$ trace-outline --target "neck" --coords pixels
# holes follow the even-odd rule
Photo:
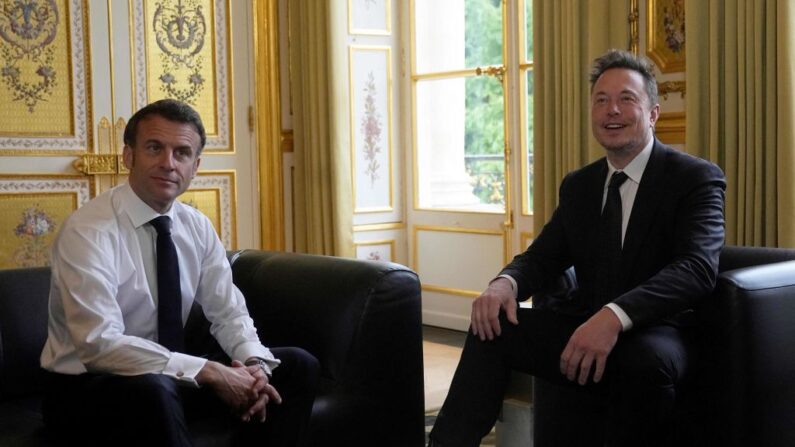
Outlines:
[[[607,159],[614,168],[618,170],[624,169],[633,159],[639,155],[648,144],[650,142],[646,141],[641,147],[628,147],[617,149],[608,149],[606,152]]]

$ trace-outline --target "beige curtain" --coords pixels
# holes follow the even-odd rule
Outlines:
[[[558,186],[566,173],[604,155],[603,151],[591,134],[588,73],[594,58],[611,48],[627,48],[629,43],[629,0],[534,0],[534,84],[536,88],[534,103],[534,230],[537,235],[557,205]]]
[[[687,45],[686,49],[687,115],[686,151],[717,162],[724,170],[728,181],[726,200],[726,238],[728,244],[794,247],[793,227],[795,212],[793,149],[793,62],[793,6],[789,0],[710,0],[685,3]]]
[[[328,2],[312,0],[289,0],[290,67],[291,77],[290,90],[293,108],[295,150],[294,155],[294,234],[296,251],[317,254],[344,256],[354,256],[352,221],[350,159],[347,133],[340,130],[348,128],[346,69],[347,56],[344,48],[346,28],[343,8],[330,8]]]

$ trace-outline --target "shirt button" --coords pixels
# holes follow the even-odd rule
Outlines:
[[[176,375],[179,379],[180,378],[184,376],[184,372],[180,371],[179,372],[178,371]]]

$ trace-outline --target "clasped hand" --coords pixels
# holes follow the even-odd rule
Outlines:
[[[234,360],[229,367],[216,362],[207,362],[208,375],[207,381],[217,394],[243,421],[247,422],[253,419],[264,422],[266,418],[266,407],[269,402],[280,404],[282,400],[278,392],[269,382],[268,377],[258,365],[246,366],[240,361]]]

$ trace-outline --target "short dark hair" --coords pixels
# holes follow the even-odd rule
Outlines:
[[[162,99],[149,104],[137,111],[130,119],[125,128],[123,139],[125,144],[131,147],[135,145],[138,123],[151,115],[157,115],[167,120],[180,123],[192,124],[195,128],[200,137],[200,146],[197,152],[197,156],[200,155],[206,143],[206,135],[204,127],[199,114],[189,105],[183,102],[173,99]]]
[[[622,68],[632,70],[642,75],[644,79],[646,92],[652,106],[658,103],[658,93],[657,84],[653,69],[654,65],[649,59],[644,56],[635,54],[626,50],[611,49],[608,52],[594,60],[593,67],[590,74],[591,90],[599,78],[605,71],[615,68]]]

